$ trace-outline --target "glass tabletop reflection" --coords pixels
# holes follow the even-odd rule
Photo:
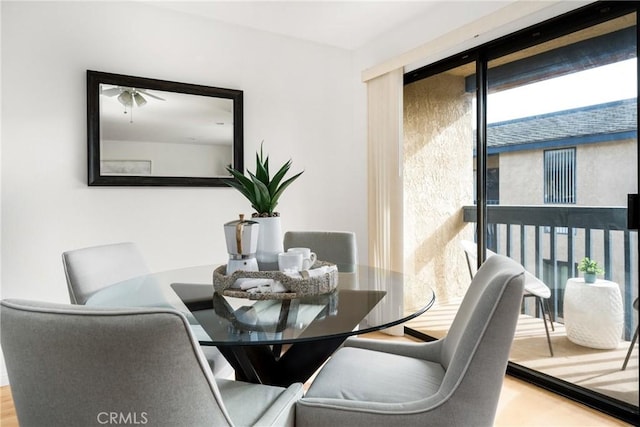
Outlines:
[[[274,345],[343,337],[387,328],[400,324],[425,312],[434,302],[434,293],[430,287],[411,276],[366,266],[339,266],[338,286],[336,290],[328,294],[290,299],[272,299],[254,300],[230,297],[214,292],[212,277],[215,266],[200,266],[160,272],[138,277],[114,284],[95,293],[87,301],[87,305],[107,307],[162,307],[176,309],[186,316],[197,339],[203,345]]]

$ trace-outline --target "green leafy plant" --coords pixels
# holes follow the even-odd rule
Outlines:
[[[599,267],[597,261],[591,259],[585,256],[580,262],[578,266],[578,271],[580,271],[589,274],[600,274],[605,273],[603,269]]]
[[[252,217],[265,217],[280,216],[274,210],[280,197],[285,189],[305,171],[300,172],[290,178],[283,181],[292,164],[291,160],[287,161],[271,178],[269,170],[269,157],[263,155],[263,148],[261,143],[260,151],[256,153],[256,168],[254,173],[248,171],[248,177],[229,166],[226,167],[227,171],[236,179],[229,179],[225,180],[226,184],[236,189],[250,201],[252,207],[256,212]]]

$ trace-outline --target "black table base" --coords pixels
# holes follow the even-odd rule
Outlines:
[[[366,290],[339,290],[335,296],[325,295],[315,297],[278,301],[279,315],[273,318],[273,322],[261,323],[250,323],[252,306],[244,306],[234,310],[223,296],[213,292],[213,286],[175,283],[172,287],[202,327],[213,338],[210,343],[201,341],[201,345],[215,345],[235,370],[237,380],[285,387],[297,382],[306,382],[343,343],[348,337],[355,334],[361,322],[370,311],[385,295],[386,291]],[[312,322],[298,327],[298,311],[301,304],[325,304]]]
[[[282,355],[274,354],[273,346],[263,345],[237,346],[218,346],[219,350],[235,370],[237,380],[285,387],[296,382],[306,382],[322,365],[344,341],[347,337],[317,340],[306,342],[297,342],[286,346]]]

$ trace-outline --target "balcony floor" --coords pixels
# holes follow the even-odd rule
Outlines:
[[[550,332],[555,357],[550,356],[542,319],[521,314],[518,324],[511,352],[511,361],[527,367],[632,404],[638,406],[639,401],[638,386],[638,343],[635,347],[625,371],[620,370],[630,343],[622,340],[616,350],[600,350],[588,348],[572,343],[566,336],[564,326],[554,322],[555,330]],[[437,303],[423,315],[407,323],[406,326],[431,336],[439,338],[445,335],[459,306],[459,300],[446,303]]]

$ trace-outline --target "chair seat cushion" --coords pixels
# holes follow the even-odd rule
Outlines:
[[[323,368],[313,382],[305,397],[315,397],[386,403],[403,403],[423,399],[437,393],[445,373],[443,367],[438,363],[387,353],[357,348],[345,347],[336,352]]]

